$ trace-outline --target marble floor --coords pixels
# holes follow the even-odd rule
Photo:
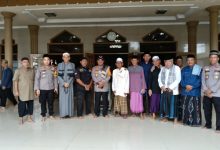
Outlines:
[[[210,130],[201,128],[182,126],[184,125],[175,125],[171,122],[164,123],[157,120],[155,121],[149,118],[141,121],[139,118],[131,117],[127,119],[117,118],[113,117],[107,118],[100,117],[95,119],[91,116],[81,119],[74,118],[70,119],[62,119],[47,120],[45,123],[41,122],[40,111],[40,107],[38,103],[35,103],[34,123],[26,123],[23,125],[18,125],[17,110],[12,105],[4,112],[0,112],[0,150],[208,150],[220,150],[220,134],[215,133],[214,129]]]

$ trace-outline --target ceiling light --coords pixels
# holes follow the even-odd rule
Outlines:
[[[165,9],[159,9],[158,11],[157,9],[155,13],[159,15],[162,15],[166,13],[168,11]]]
[[[43,13],[48,17],[55,17],[58,16],[54,13]]]

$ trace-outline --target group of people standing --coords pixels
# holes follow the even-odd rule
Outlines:
[[[41,107],[41,111],[42,121],[46,121],[47,110],[51,119],[54,118],[54,93],[59,93],[59,114],[61,118],[68,118],[74,116],[74,93],[76,93],[76,99],[77,116],[82,118],[84,113],[84,103],[85,105],[85,115],[91,114],[92,90],[94,90],[94,117],[99,117],[101,112],[104,117],[108,117],[109,107],[109,95],[111,88],[114,95],[113,112],[114,116],[121,116],[126,119],[129,114],[140,117],[141,119],[150,114],[154,120],[157,116],[163,121],[174,120],[174,123],[181,123],[191,126],[201,126],[202,121],[201,110],[201,96],[203,96],[203,105],[206,123],[205,128],[212,128],[212,106],[213,104],[216,112],[216,130],[220,132],[220,77],[219,52],[215,50],[211,50],[209,57],[210,65],[203,68],[196,64],[196,57],[193,55],[187,55],[187,65],[183,68],[182,58],[178,56],[175,60],[170,56],[164,57],[164,66],[162,66],[161,60],[158,55],[151,57],[150,52],[143,55],[143,62],[139,63],[139,59],[136,55],[131,58],[131,65],[127,68],[124,67],[124,63],[122,58],[117,58],[115,64],[116,68],[112,72],[110,67],[105,64],[104,56],[97,57],[97,65],[90,70],[88,66],[88,61],[86,57],[81,58],[80,63],[80,67],[76,68],[74,64],[70,62],[70,53],[63,53],[63,62],[56,67],[51,64],[50,58],[46,53],[43,57],[42,65],[35,70],[31,69],[29,59],[25,57],[21,59],[21,67],[17,69],[13,75],[12,71],[7,65],[7,60],[2,60],[2,66],[3,70],[1,84],[1,111],[5,111],[6,100],[7,98],[12,101],[15,106],[17,102],[14,96],[18,97],[18,111],[20,119],[20,124],[24,123],[23,117],[27,115],[30,122],[33,122],[34,95],[38,96]],[[74,82],[76,82],[76,92],[74,87]],[[112,78],[112,84],[109,83]]]
[[[211,50],[209,55],[209,59],[210,65],[203,67],[199,66],[196,62],[197,61],[195,56],[191,54],[187,55],[187,63],[185,67],[183,64],[183,60],[181,56],[179,56],[174,59],[170,56],[164,57],[164,66],[161,65],[160,57],[156,56],[152,57],[153,65],[152,67],[149,60],[152,56],[148,53],[143,56],[144,60],[145,60],[142,64],[143,68],[145,68],[145,78],[147,86],[146,95],[146,99],[149,98],[149,104],[150,108],[145,111],[149,112],[155,120],[157,113],[162,121],[174,120],[175,123],[181,123],[185,125],[194,126],[202,126],[201,102],[203,102],[203,106],[205,119],[205,128],[209,129],[212,128],[212,108],[214,104],[216,115],[216,129],[219,133],[220,129],[220,76],[219,51],[215,50]]]

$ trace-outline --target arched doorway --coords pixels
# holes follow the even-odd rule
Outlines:
[[[95,61],[96,59],[99,55],[103,55],[105,59],[106,64],[109,65],[113,70],[115,67],[115,60],[119,57],[123,58],[124,62],[125,62],[124,64],[127,68],[128,64],[128,59],[129,45],[126,41],[126,38],[120,34],[113,30],[108,30],[108,31],[97,37],[94,44],[93,43],[94,53],[92,54],[87,54],[87,58],[89,56],[90,60],[91,58],[94,63],[92,64],[95,65]]]
[[[62,53],[66,52],[70,53],[71,57],[71,62],[75,63],[77,67],[79,64],[80,58],[83,57],[83,45],[80,38],[73,34],[68,31],[65,30],[63,31],[51,39],[49,43],[48,44],[48,53],[55,64],[62,62]]]
[[[159,28],[157,28],[157,29],[145,35],[142,40],[144,41],[140,43],[140,51],[143,52],[149,52],[153,55],[158,55],[163,61],[163,59],[166,55],[170,55],[174,58],[176,57],[177,49],[177,43],[172,35],[171,35]]]
[[[112,71],[115,67],[115,62],[118,57],[120,57],[124,60],[124,64],[126,68],[128,65],[129,46],[129,43],[126,42],[126,38],[120,34],[115,31],[111,30],[108,30],[108,31],[104,33],[97,37],[94,44],[93,45],[93,53],[87,53],[86,55],[89,60],[90,66],[91,67],[93,67],[96,63],[96,58],[100,55],[102,55],[103,56],[105,60],[105,64],[110,66]],[[113,94],[110,85],[109,96],[109,110],[112,109],[113,105],[112,104],[113,98]]]

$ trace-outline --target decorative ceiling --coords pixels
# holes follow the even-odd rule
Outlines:
[[[135,1],[121,0],[119,1],[113,0],[54,0],[8,0],[0,0],[0,6],[10,5],[6,7],[0,7],[0,11],[7,11],[15,13],[16,15],[13,19],[14,28],[27,28],[28,25],[38,25],[42,27],[79,27],[102,26],[128,26],[151,25],[180,25],[184,24],[188,21],[193,20],[197,20],[201,23],[208,24],[209,20],[209,15],[206,8],[215,5],[220,5],[220,0],[149,0]],[[3,28],[4,20],[2,15],[0,15],[0,28]]]

